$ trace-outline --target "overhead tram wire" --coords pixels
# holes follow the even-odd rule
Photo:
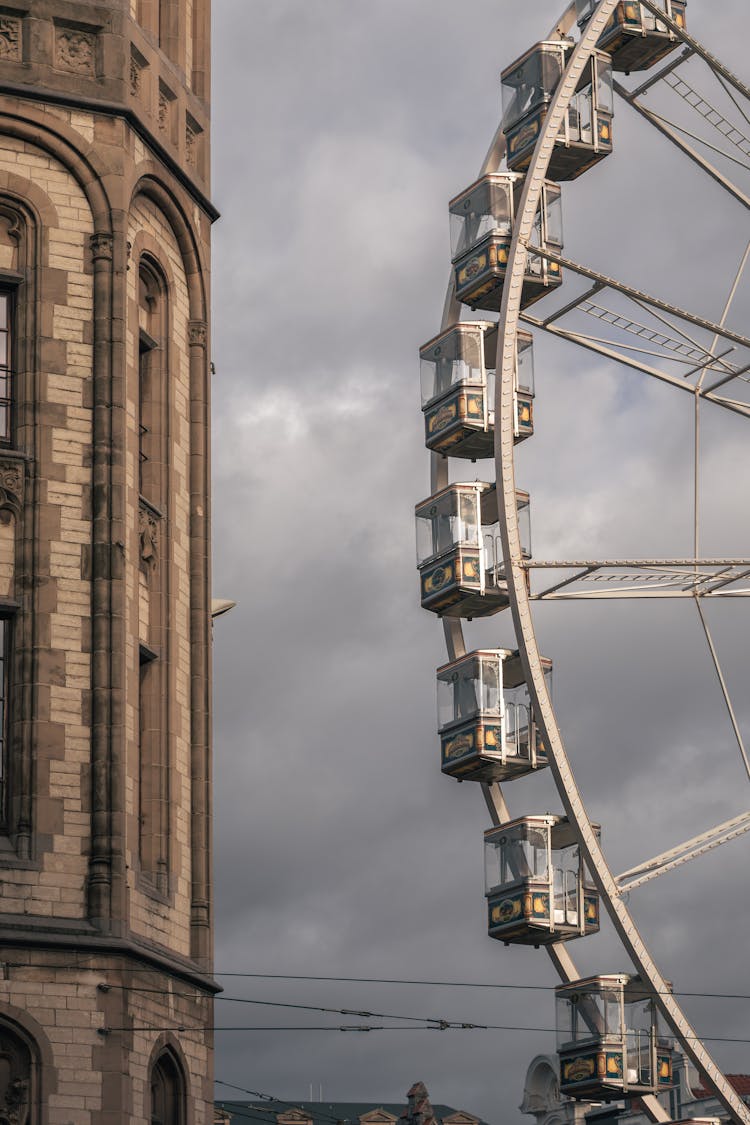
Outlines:
[[[226,1002],[278,1008],[284,1008],[356,1017],[367,1019],[392,1019],[423,1024],[470,1026],[466,1021],[448,1020],[437,1017],[428,1017],[377,1012],[367,1010],[344,1008],[335,1008],[289,1002],[282,1002],[233,997],[218,996],[214,999]],[[163,990],[134,987],[127,985],[114,985],[111,989],[141,993],[163,995]],[[176,998],[192,1000],[187,994],[177,994]]]
[[[346,977],[320,975],[256,973],[252,972],[216,972],[212,974],[217,978],[290,981],[342,983],[353,983],[495,990],[539,991],[547,992],[555,988],[554,984],[547,985],[503,982],[459,981],[407,978]],[[750,994],[671,989],[663,994],[690,998],[750,1001]],[[3,963],[7,969],[49,968],[49,963],[21,962],[8,961]],[[122,972],[142,975],[161,974],[165,971],[159,967],[143,967],[123,968]],[[102,972],[101,967],[66,963],[65,968],[72,973],[81,971]],[[108,982],[107,987],[112,990],[125,989],[136,992],[148,992],[153,990],[133,985],[115,985]],[[214,1000],[228,1000],[255,1003],[253,1000],[215,995]],[[155,989],[154,993],[161,993],[165,990]],[[390,1018],[407,1018],[403,1017],[385,1017]]]
[[[440,1032],[457,1030],[468,1031],[480,1031],[521,1032],[550,1035],[556,1035],[556,1028],[513,1025],[494,1025],[452,1021],[439,1024],[434,1023],[417,1026],[389,1025],[267,1025],[213,1026],[210,1030],[214,1033],[264,1033],[276,1031],[303,1033],[315,1032],[366,1033],[385,1031],[415,1032],[419,1031]],[[205,1031],[204,1025],[175,1024],[161,1027],[132,1025],[120,1027],[104,1026],[95,1030],[102,1036],[117,1033],[139,1031],[177,1032],[184,1033]],[[694,1041],[746,1045],[750,1045],[750,1038],[696,1035],[688,1037]]]
[[[218,977],[239,979],[284,980],[313,982],[354,983],[482,989],[503,990],[538,991],[548,992],[555,985],[548,985],[498,982],[464,981],[452,981],[428,979],[347,977],[294,974],[243,973],[216,973]],[[694,998],[750,1000],[750,994],[707,992],[696,992],[673,989],[668,994]]]

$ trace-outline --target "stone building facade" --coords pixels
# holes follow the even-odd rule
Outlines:
[[[209,200],[209,0],[9,0],[0,4],[0,1120],[16,1125],[198,1125],[212,1122],[212,918],[210,860],[210,672],[208,388],[209,244],[214,211]]]

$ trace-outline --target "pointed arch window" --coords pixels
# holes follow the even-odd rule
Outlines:
[[[14,294],[10,289],[0,288],[0,443],[7,445],[12,441],[12,399],[13,365],[12,361],[14,341],[13,321],[14,317]]]
[[[139,459],[139,494],[158,510],[162,510],[165,492],[163,445],[164,374],[163,369],[166,305],[166,288],[159,271],[145,258],[139,269],[139,387],[138,391]]]
[[[167,895],[170,889],[169,734],[168,674],[169,660],[169,630],[168,621],[169,573],[168,489],[169,469],[167,348],[169,312],[167,283],[157,262],[144,255],[139,264],[138,323],[138,465],[140,562],[140,594],[143,606],[139,658],[139,716],[138,739],[139,782],[139,852],[141,873],[150,892]]]
[[[181,1069],[170,1050],[161,1054],[152,1067],[150,1086],[151,1107],[149,1120],[151,1125],[185,1125],[185,1085]]]

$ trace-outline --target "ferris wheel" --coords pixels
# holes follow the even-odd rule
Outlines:
[[[431,455],[431,492],[416,508],[421,604],[443,622],[448,660],[436,671],[442,771],[451,778],[479,782],[494,826],[485,835],[488,934],[502,942],[546,948],[563,983],[556,989],[561,1092],[586,1102],[638,1097],[653,1122],[672,1120],[658,1096],[673,1086],[673,1042],[691,1062],[734,1122],[750,1124],[750,1113],[695,1032],[636,927],[627,893],[750,830],[750,812],[735,816],[616,876],[602,851],[600,826],[590,821],[566,752],[550,694],[551,659],[540,652],[534,618],[541,603],[594,600],[681,599],[686,611],[697,615],[742,770],[750,777],[750,760],[706,609],[708,603],[750,597],[750,557],[703,557],[701,550],[701,424],[704,408],[750,418],[750,338],[728,326],[750,257],[750,245],[740,247],[737,268],[727,277],[720,318],[686,308],[563,255],[562,209],[575,208],[575,187],[559,186],[589,173],[616,150],[615,102],[639,115],[663,142],[709,178],[741,216],[750,209],[744,171],[750,172],[750,89],[689,33],[685,0],[574,0],[549,34],[502,70],[503,117],[478,178],[450,202],[452,267],[440,332],[420,349],[425,440]],[[547,334],[692,397],[693,450],[692,551],[679,557],[536,559],[529,544],[531,497],[516,481],[516,449],[534,434],[533,334]],[[634,970],[581,978],[569,942],[599,931],[601,910],[607,913]],[[550,769],[563,806],[561,815],[533,811],[512,818],[502,786],[542,769]],[[471,648],[463,624],[503,612],[511,614],[518,648]],[[493,458],[495,468],[479,481],[462,471],[468,462]],[[673,100],[670,114],[653,95],[660,92]]]

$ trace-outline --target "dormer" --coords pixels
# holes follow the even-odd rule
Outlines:
[[[398,1120],[396,1116],[386,1111],[380,1107],[363,1114],[359,1117],[360,1125],[394,1125]]]
[[[313,1121],[311,1115],[303,1110],[294,1108],[276,1115],[277,1125],[313,1125]]]

